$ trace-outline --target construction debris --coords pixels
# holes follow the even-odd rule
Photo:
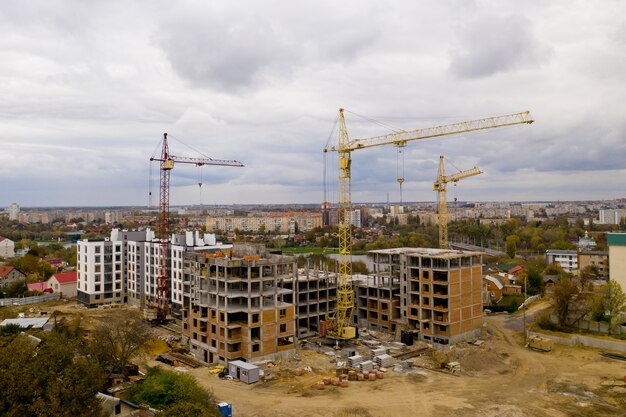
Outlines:
[[[387,354],[383,354],[374,358],[374,362],[378,365],[379,368],[392,366],[393,362],[393,357]]]

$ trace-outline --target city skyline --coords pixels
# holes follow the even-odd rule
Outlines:
[[[154,205],[158,198],[158,166],[154,163],[150,182],[149,158],[157,152],[163,132],[169,132],[172,154],[197,157],[196,149],[213,158],[242,160],[246,168],[177,166],[172,173],[171,205],[198,205],[321,203],[323,199],[323,150],[340,107],[345,107],[348,132],[354,138],[389,133],[388,129],[357,116],[363,115],[398,129],[412,129],[530,109],[535,124],[416,142],[405,147],[403,201],[435,201],[432,187],[440,154],[461,170],[478,165],[485,173],[449,188],[449,198],[470,201],[579,201],[624,198],[626,188],[616,179],[626,173],[620,157],[626,153],[626,125],[620,111],[626,95],[626,34],[621,17],[626,5],[616,0],[602,8],[585,3],[530,1],[521,8],[513,2],[477,1],[376,3],[288,2],[211,4],[158,2],[131,4],[124,2],[30,4],[14,1],[0,5],[0,55],[5,63],[0,70],[0,147],[0,207],[16,202],[24,207],[55,207],[148,206],[150,188]],[[394,146],[353,153],[353,201],[399,201],[396,178],[403,170]],[[328,200],[336,202],[336,159],[328,157]]]

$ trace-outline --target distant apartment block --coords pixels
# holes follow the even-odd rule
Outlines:
[[[89,306],[114,303],[127,303],[144,308],[148,302],[156,297],[160,258],[162,247],[152,230],[132,231],[113,229],[109,238],[99,241],[82,240],[77,243],[77,260],[78,282],[77,296],[78,301]],[[186,232],[179,234],[173,234],[170,239],[170,251],[166,256],[168,273],[170,277],[170,300],[174,314],[178,313],[182,304],[183,259],[187,250],[214,252],[221,250],[227,250],[233,246],[215,242],[215,236],[207,234],[201,237],[198,232]]]
[[[626,209],[600,209],[599,212],[599,219],[598,224],[619,224],[623,218],[626,218]]]
[[[14,251],[15,246],[14,242],[10,239],[0,236],[0,257],[6,258],[10,258],[15,256],[15,249]]]
[[[592,267],[596,268],[600,277],[609,277],[609,258],[608,251],[590,251],[578,251],[578,269],[582,270],[588,267]]]
[[[9,220],[12,221],[16,221],[19,219],[20,207],[17,203],[13,203],[5,210],[8,212]]]
[[[553,263],[556,263],[560,265],[564,271],[569,272],[578,269],[578,256],[577,251],[571,250],[547,250],[545,254],[546,258],[546,263],[549,265]]]
[[[413,331],[422,340],[440,345],[449,345],[479,335],[482,324],[482,253],[478,252],[421,248],[398,248],[370,251],[374,270],[366,280],[355,280],[355,286],[357,307],[356,312],[358,326],[395,333],[399,329]]]
[[[271,212],[266,215],[244,216],[211,216],[206,218],[206,230],[209,232],[233,232],[237,230],[244,232],[269,232],[289,234],[311,230],[322,226],[322,214],[318,212]]]

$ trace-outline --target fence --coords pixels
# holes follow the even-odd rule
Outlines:
[[[608,340],[585,335],[560,336],[538,332],[530,331],[527,333],[531,336],[538,336],[549,339],[556,343],[570,346],[574,346],[578,344],[585,346],[601,349],[605,349],[623,352],[626,352],[626,343],[624,342]]]
[[[19,305],[26,305],[40,303],[46,301],[52,300],[56,300],[60,299],[60,293],[50,293],[52,294],[47,294],[36,296],[16,298],[12,298],[0,299],[0,307],[4,306]]]
[[[519,307],[518,310],[521,310],[526,304],[526,306],[530,304],[540,298],[541,298],[541,295],[539,294],[527,298]]]

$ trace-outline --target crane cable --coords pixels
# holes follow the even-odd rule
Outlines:
[[[400,198],[400,206],[403,206],[403,201],[402,186],[405,180],[405,161],[404,154],[403,149],[402,151],[403,146],[397,146],[396,164],[397,162],[396,171],[396,180],[399,184]],[[400,170],[400,164],[401,166],[401,173]]]

